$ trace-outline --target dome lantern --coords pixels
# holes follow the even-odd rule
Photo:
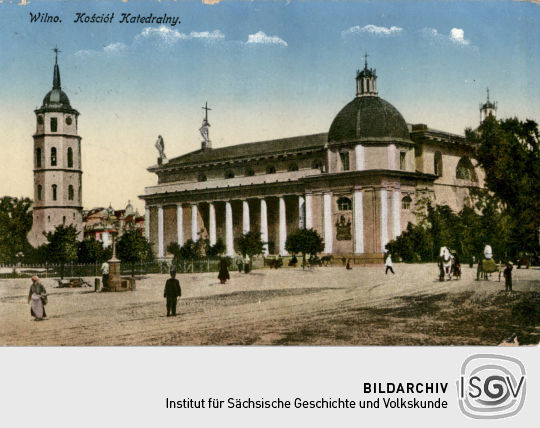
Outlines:
[[[357,69],[356,84],[356,97],[369,96],[378,96],[376,85],[376,70],[368,68],[367,59],[368,55],[366,52],[365,56],[365,68],[361,71]]]

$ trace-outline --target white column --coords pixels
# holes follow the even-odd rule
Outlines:
[[[264,244],[263,247],[263,251],[264,255],[268,255],[268,235],[267,212],[267,207],[265,199],[261,199],[261,203],[260,212],[261,216],[260,227],[261,239]]]
[[[144,226],[145,230],[145,236],[148,241],[150,238],[150,209],[148,205],[146,205],[145,208],[145,222]]]
[[[215,207],[213,203],[209,203],[209,238],[210,244],[211,246],[215,245],[217,240],[216,237],[216,224]]]
[[[356,170],[360,171],[365,169],[365,161],[364,146],[360,144],[359,144],[355,146]]]
[[[401,192],[398,190],[394,190],[392,197],[392,203],[393,237],[394,239],[398,237],[401,233],[401,215],[400,217],[401,211],[400,206]]]
[[[242,223],[243,221],[242,233],[245,234],[249,232],[250,230],[250,214],[248,201],[244,200],[243,202],[242,200]]]
[[[328,192],[323,194],[323,227],[324,249],[324,253],[333,253],[333,237],[331,201],[332,194]]]
[[[385,247],[388,242],[388,229],[387,225],[388,221],[388,214],[387,193],[387,189],[380,189],[380,220],[381,246],[380,251],[384,253],[385,251]]]
[[[299,222],[299,228],[304,230],[305,226],[305,201],[303,196],[299,196],[298,201]]]
[[[364,235],[363,212],[363,192],[360,190],[356,190],[354,193],[354,205],[353,209],[354,219],[354,250],[355,254],[360,254],[364,253]]]
[[[191,210],[192,215],[191,220],[191,230],[192,240],[195,242],[199,241],[198,240],[198,209],[196,204],[192,204],[191,206],[192,212]]]
[[[183,209],[181,204],[177,204],[177,242],[180,247],[184,245],[183,221]]]
[[[285,201],[283,197],[279,197],[279,253],[281,256],[285,256],[288,254],[285,248],[285,243],[287,235],[286,222],[286,208]]]
[[[397,169],[396,168],[396,148],[395,144],[390,144],[388,147],[388,169],[393,170]]]
[[[225,204],[225,217],[226,223],[225,227],[226,243],[226,250],[227,256],[231,257],[234,256],[233,233],[232,209],[231,204],[228,200]]]
[[[158,206],[158,258],[163,258],[164,256],[164,235],[163,212],[163,208],[162,206]]]
[[[305,228],[310,230],[313,226],[312,221],[312,194],[308,192],[305,196]]]

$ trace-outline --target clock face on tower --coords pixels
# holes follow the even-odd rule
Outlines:
[[[71,125],[72,123],[72,118],[69,116],[67,116],[65,120],[65,121],[67,125]]]

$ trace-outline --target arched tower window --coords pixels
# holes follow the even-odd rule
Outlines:
[[[234,178],[235,176],[234,172],[231,170],[227,170],[225,173],[225,178],[228,179]]]
[[[38,200],[42,200],[42,186],[40,185],[38,185],[37,190],[37,196]]]
[[[475,172],[472,163],[468,157],[464,157],[460,159],[456,168],[456,178],[471,181],[477,181],[476,173]]]
[[[290,172],[294,171],[298,171],[299,167],[298,169],[298,164],[296,163],[291,163],[288,167],[288,171]]]
[[[67,150],[67,160],[68,166],[69,168],[73,167],[73,151],[71,147],[70,146]]]
[[[57,199],[57,186],[58,185],[54,184],[52,186],[52,197],[53,201],[56,201]]]
[[[50,160],[51,166],[56,166],[57,164],[57,152],[56,147],[52,147],[51,150],[51,155]]]
[[[36,164],[37,168],[41,168],[42,164],[42,157],[41,148],[37,148],[36,151]]]
[[[348,211],[352,209],[352,204],[351,199],[350,199],[346,197],[341,197],[337,200],[338,210],[341,211]]]
[[[68,188],[68,198],[69,200],[73,200],[74,198],[74,189],[72,185],[69,185]]]
[[[411,206],[412,200],[410,197],[411,196],[406,196],[402,198],[402,209],[405,210],[409,210]]]
[[[434,174],[440,177],[443,175],[443,170],[442,155],[440,151],[436,151],[434,155]]]
[[[266,168],[266,173],[268,174],[272,174],[276,173],[276,169],[275,166],[271,165]]]

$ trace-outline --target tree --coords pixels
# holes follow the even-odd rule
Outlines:
[[[98,241],[93,237],[82,240],[79,244],[78,249],[78,261],[81,263],[99,263],[104,261],[110,258],[110,250],[103,248],[103,244],[99,241]]]
[[[45,256],[47,261],[60,264],[61,268],[60,273],[63,280],[65,264],[73,262],[77,260],[77,252],[79,243],[77,237],[79,233],[74,226],[60,225],[56,227],[54,232],[45,233],[48,243],[45,248]]]
[[[21,254],[27,255],[32,253],[32,249],[27,240],[27,235],[32,226],[32,201],[28,198],[14,198],[9,196],[5,196],[0,199],[0,261],[14,263]]]
[[[217,257],[221,254],[222,254],[226,252],[226,247],[222,239],[218,239],[215,245],[211,246],[210,245],[208,249],[205,254],[209,257]]]
[[[305,269],[306,255],[314,256],[318,253],[324,251],[324,245],[322,237],[313,229],[300,229],[288,235],[285,244],[285,249],[292,254],[302,254],[302,267]]]
[[[140,229],[130,228],[125,230],[118,241],[117,248],[117,254],[119,259],[123,262],[131,264],[132,272],[132,276],[134,276],[136,263],[153,260],[153,254],[151,244],[143,235]]]
[[[540,201],[538,197],[540,189],[539,133],[537,123],[531,120],[520,121],[516,118],[501,120],[497,120],[493,117],[488,117],[476,131],[466,130],[467,139],[475,146],[475,157],[485,172],[487,189],[502,203],[503,209],[507,214],[508,225],[511,238],[509,253],[515,256],[521,251],[538,252],[538,235],[540,227]]]
[[[236,238],[236,245],[243,257],[248,256],[250,261],[250,269],[251,271],[252,261],[253,257],[263,253],[265,243],[261,239],[261,233],[253,231],[249,231],[238,238]]]

